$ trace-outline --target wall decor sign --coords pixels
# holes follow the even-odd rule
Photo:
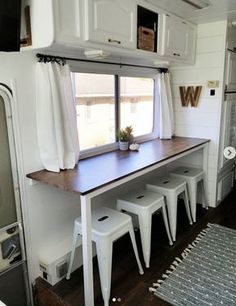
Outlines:
[[[202,86],[190,86],[184,87],[186,86],[180,86],[179,89],[180,91],[181,103],[183,107],[187,107],[189,104],[193,107],[197,107],[199,102],[200,96],[202,90]]]

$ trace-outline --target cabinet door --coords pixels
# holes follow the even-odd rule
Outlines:
[[[236,91],[236,53],[232,52],[229,51],[227,55],[227,66],[226,79],[227,91]]]
[[[220,169],[226,165],[232,162],[232,160],[226,159],[223,154],[224,148],[229,146],[236,147],[236,94],[228,94],[222,106],[222,112],[221,131],[220,148],[220,152],[219,167]]]
[[[82,9],[82,0],[72,0],[68,1],[62,0],[58,0],[53,2],[54,6],[55,24],[55,39],[57,43],[69,43],[76,44],[81,41],[81,35],[82,31],[81,27],[82,21],[81,15]]]
[[[194,31],[188,24],[181,20],[175,18],[175,17],[168,15],[163,15],[164,27],[163,44],[162,53],[163,55],[171,57],[178,59],[192,59],[193,48],[192,47]]]
[[[85,31],[85,39],[90,41],[108,44],[113,46],[131,48],[136,48],[136,32],[135,28],[136,22],[136,6],[133,0],[128,1],[126,0],[89,0],[85,2],[85,9],[86,13],[85,16],[86,20]]]

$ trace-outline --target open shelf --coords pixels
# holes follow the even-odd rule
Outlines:
[[[157,52],[157,44],[158,14],[141,6],[138,6],[137,11],[137,48],[140,49],[153,52]]]

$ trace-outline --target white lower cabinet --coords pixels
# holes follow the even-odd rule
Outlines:
[[[236,72],[235,74],[236,68],[236,53],[234,52],[228,51],[227,53],[226,70],[227,68],[226,86],[227,86],[226,89],[228,91],[234,91],[235,93],[236,85]]]
[[[235,176],[235,172],[234,167],[232,169],[227,172],[223,175],[222,176],[218,183],[218,203],[219,203],[224,200],[224,199],[231,191],[234,185]]]
[[[136,49],[136,31],[137,9],[136,2],[132,0],[86,0],[85,3],[85,40],[100,43],[107,44],[112,46],[130,48]]]

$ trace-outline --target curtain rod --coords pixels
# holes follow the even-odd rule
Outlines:
[[[54,61],[59,63],[61,60],[63,65],[64,64],[66,60],[76,61],[92,63],[107,64],[111,65],[124,66],[131,67],[144,68],[155,69],[159,71],[160,72],[168,72],[168,68],[160,68],[148,66],[140,65],[129,64],[119,63],[103,62],[95,60],[90,60],[74,58],[65,57],[50,55],[43,54],[37,53],[36,56],[41,60],[47,62]]]

